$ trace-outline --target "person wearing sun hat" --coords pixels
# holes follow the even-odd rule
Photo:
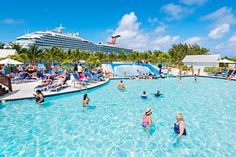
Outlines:
[[[142,120],[142,126],[146,128],[147,127],[151,126],[152,122],[152,116],[151,118],[152,110],[151,108],[148,108],[144,114]]]

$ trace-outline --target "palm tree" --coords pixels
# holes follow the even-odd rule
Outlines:
[[[80,51],[81,57],[80,59],[85,60],[87,60],[91,54],[90,52],[86,51]]]
[[[234,61],[236,61],[236,56],[231,59]]]
[[[58,53],[58,57],[59,55],[58,61],[62,64],[66,64],[71,62],[69,53],[67,52],[69,51],[65,51],[61,49],[60,50]]]
[[[162,53],[159,55],[157,60],[162,63],[163,62],[170,62],[171,60],[171,56],[167,53],[163,53],[165,52]]]
[[[20,53],[20,57],[24,60],[28,60],[31,64],[35,64],[37,60],[38,62],[42,57],[42,53],[43,53],[42,49],[38,49],[40,48],[34,44],[32,45],[30,45],[28,49],[24,52],[21,54]]]
[[[128,60],[131,61],[136,62],[134,61],[139,61],[140,59],[139,53],[137,52],[132,52],[128,54]]]
[[[97,56],[100,62],[102,62],[106,56],[103,52],[97,52],[96,51],[95,56]]]
[[[3,49],[5,45],[4,43],[0,42],[0,49]]]
[[[161,53],[165,53],[159,50],[154,50],[152,54],[152,57],[155,62],[156,62],[158,58]]]
[[[46,61],[51,65],[54,61],[60,61],[60,51],[62,50],[56,47],[50,47],[52,48],[48,48],[44,50],[44,54],[41,58]]]
[[[72,51],[71,57],[73,58],[71,58],[73,62],[79,62],[82,57],[82,54],[80,50],[79,49],[75,49],[77,50]]]
[[[117,56],[118,60],[122,61],[126,61],[127,60],[127,56],[125,52],[124,51],[120,52]]]
[[[18,55],[22,54],[25,50],[26,52],[26,49],[22,48],[19,44],[12,42],[11,41],[10,45],[12,49],[15,49]]]
[[[147,61],[149,61],[149,60],[151,57],[150,52],[142,52],[144,53],[140,53],[140,59]]]
[[[93,68],[99,65],[100,63],[98,56],[92,55],[92,53],[86,61],[87,65],[88,63],[89,68]]]
[[[114,52],[110,52],[112,53],[109,53],[107,57],[109,62],[116,61],[117,57],[117,56]]]

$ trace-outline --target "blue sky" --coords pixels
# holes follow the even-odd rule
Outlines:
[[[211,53],[219,53],[223,56],[236,56],[236,4],[234,0],[178,0],[174,1],[168,0],[102,0],[98,1],[92,0],[69,0],[65,1],[47,0],[34,1],[26,0],[16,0],[6,1],[1,1],[1,6],[0,15],[0,42],[7,42],[14,41],[16,37],[22,35],[26,32],[51,29],[61,24],[66,27],[65,32],[79,32],[80,36],[89,40],[97,42],[107,42],[110,35],[118,34],[122,35],[116,44],[142,51],[159,49],[166,51],[174,43],[197,43],[210,49]]]

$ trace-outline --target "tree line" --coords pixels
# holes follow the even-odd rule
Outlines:
[[[79,62],[80,60],[84,60],[89,63],[95,64],[103,62],[122,61],[130,61],[134,62],[137,61],[160,62],[169,62],[177,64],[180,64],[183,59],[186,55],[194,55],[205,54],[209,53],[209,49],[200,46],[196,44],[193,45],[189,44],[175,44],[166,52],[158,50],[142,52],[132,51],[134,52],[128,53],[123,52],[117,53],[111,53],[95,52],[93,53],[86,51],[78,49],[72,49],[66,50],[55,47],[48,48],[42,49],[35,45],[31,45],[27,48],[23,48],[19,45],[14,43],[10,43],[10,47],[16,50],[18,54],[10,56],[12,59],[16,59],[22,61],[28,61],[33,64],[37,62],[43,62],[41,61],[47,62],[50,64],[54,62],[59,62],[63,64],[74,62]],[[0,48],[4,46],[0,44]]]

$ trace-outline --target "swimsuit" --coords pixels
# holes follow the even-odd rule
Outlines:
[[[142,95],[141,98],[146,99],[148,97],[146,95]]]
[[[149,126],[149,122],[147,121],[143,121],[142,124],[143,127],[145,127]]]
[[[155,96],[158,97],[162,95],[163,94],[159,94],[155,93]]]
[[[178,123],[174,123],[174,129],[175,133],[179,134],[180,132],[179,124]],[[187,135],[185,127],[184,130],[183,135],[187,136],[185,135]]]

